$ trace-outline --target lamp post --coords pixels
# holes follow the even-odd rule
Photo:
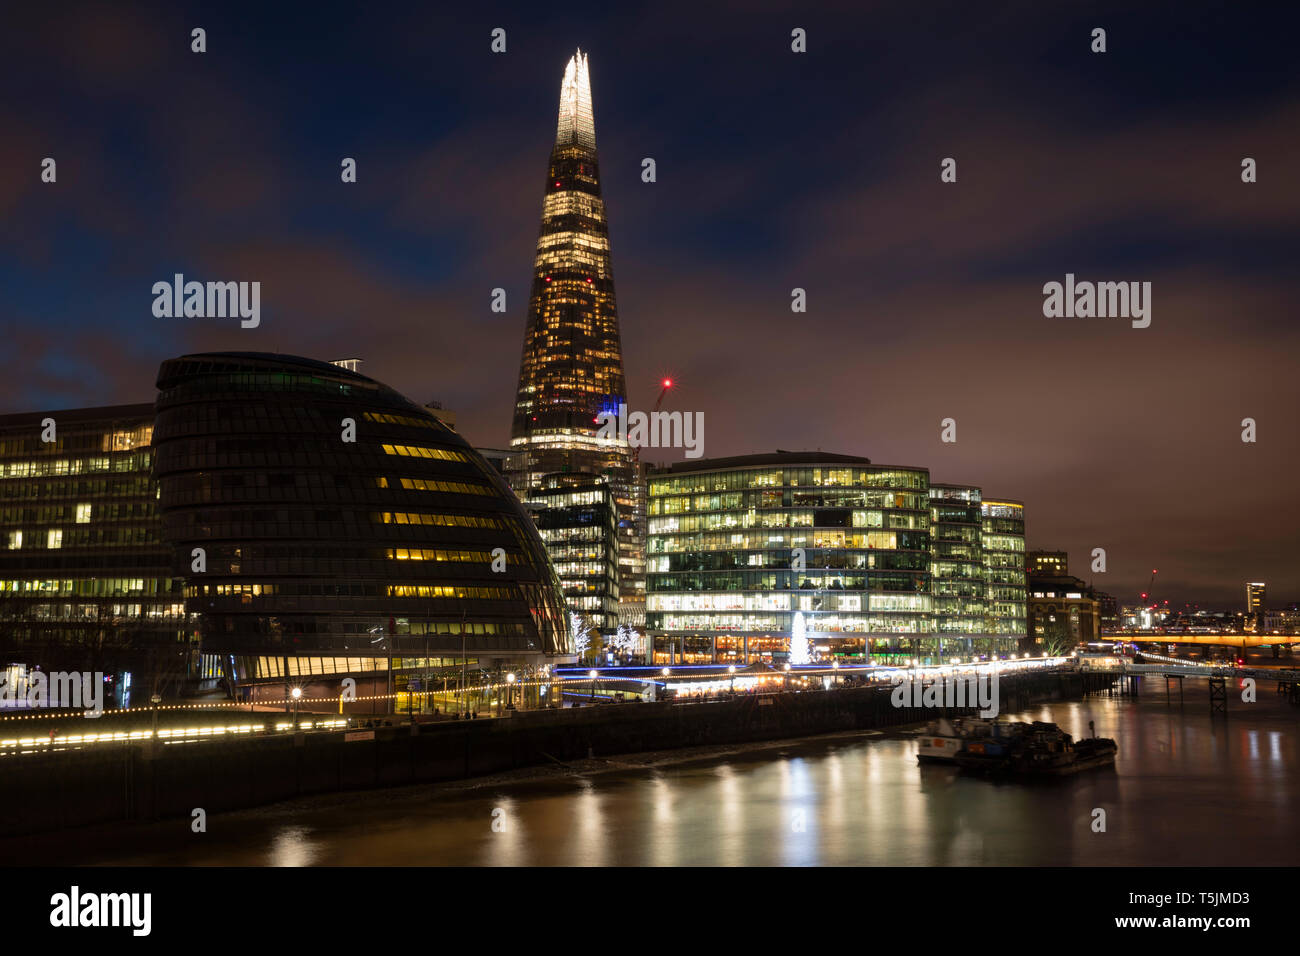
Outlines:
[[[840,662],[837,660],[832,661],[832,668],[834,672],[833,679],[833,687],[838,687],[838,670],[840,666]]]
[[[516,709],[513,700],[513,686],[516,680],[516,675],[512,671],[506,674],[507,690],[507,699],[506,710],[512,710]]]
[[[588,674],[592,680],[591,699],[592,704],[595,704],[596,684],[596,680],[599,672],[595,669],[591,669]]]
[[[462,714],[466,712],[467,708],[467,671],[466,638],[465,632],[466,624],[466,612],[463,611],[461,625],[462,651],[461,698],[458,713]]]
[[[294,687],[291,691],[291,697],[293,701],[293,720],[292,731],[296,733],[298,728],[298,702],[302,695],[302,691],[300,687]]]
[[[728,670],[730,677],[730,693],[734,696],[734,684],[736,669],[735,665],[729,665]]]

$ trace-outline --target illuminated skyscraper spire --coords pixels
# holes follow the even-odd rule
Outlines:
[[[567,64],[561,88],[556,146],[576,145],[595,149],[594,117],[587,57],[579,49]]]
[[[589,550],[617,550],[618,577],[610,592],[626,601],[644,595],[643,493],[637,456],[626,440],[601,433],[601,415],[618,412],[627,399],[605,207],[602,199],[587,55],[579,50],[567,63],[561,85],[556,138],[547,171],[511,437],[512,457],[506,468],[513,488],[525,501],[544,488],[585,475],[608,485],[617,513],[617,539],[591,543]],[[612,609],[581,603],[573,605],[598,625],[612,631],[616,623]],[[552,557],[559,565],[571,560],[555,550]]]
[[[630,455],[626,443],[597,437],[597,418],[605,411],[615,411],[626,398],[618,318],[605,209],[602,201],[587,57],[580,51],[568,60],[561,87],[556,142],[551,152],[538,237],[512,434],[514,448],[571,451],[582,448],[607,457],[612,452]],[[539,460],[531,471],[605,471],[608,465],[587,467],[591,462],[566,461],[561,468]]]

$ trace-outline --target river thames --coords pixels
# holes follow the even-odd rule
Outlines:
[[[862,733],[708,751],[631,755],[460,783],[324,796],[208,818],[206,833],[193,833],[188,820],[87,829],[0,842],[0,851],[13,863],[59,864],[281,866],[332,865],[651,865],[925,865],[1300,865],[1300,709],[1261,689],[1259,703],[1244,704],[1235,693],[1228,720],[1209,718],[1205,683],[1187,681],[1185,706],[1166,705],[1163,692],[1149,681],[1140,700],[1105,697],[1037,706],[1008,717],[1054,721],[1077,737],[1087,735],[1089,721],[1120,745],[1115,767],[1047,783],[1006,783],[966,777],[949,767],[917,765],[915,736]],[[1105,811],[1105,832],[1093,831],[1096,809]]]

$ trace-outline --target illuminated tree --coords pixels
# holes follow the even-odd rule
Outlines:
[[[630,656],[635,653],[639,637],[634,627],[626,624],[620,624],[612,643],[618,653]]]
[[[573,637],[575,651],[579,657],[586,657],[591,644],[591,626],[581,614],[571,611],[569,617],[570,631]]]
[[[789,661],[791,665],[802,665],[812,663],[812,651],[811,642],[807,635],[805,621],[802,612],[796,612],[793,622],[789,655]]]

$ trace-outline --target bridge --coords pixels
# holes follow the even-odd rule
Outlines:
[[[1208,679],[1211,714],[1221,713],[1226,717],[1226,686],[1229,679],[1253,679],[1258,682],[1275,681],[1278,695],[1287,697],[1290,703],[1300,705],[1300,669],[1293,668],[1258,666],[1230,666],[1184,661],[1138,650],[1139,656],[1155,663],[1136,663],[1120,658],[1118,667],[1095,667],[1081,666],[1081,672],[1097,675],[1113,676],[1114,680],[1107,682],[1111,687],[1118,680],[1121,695],[1138,697],[1141,678],[1145,676],[1164,677],[1167,700],[1169,697],[1169,680],[1179,681],[1180,704],[1183,698],[1182,681],[1188,677]]]
[[[1251,647],[1300,645],[1300,635],[1265,634],[1234,632],[1190,633],[1167,633],[1143,630],[1120,630],[1101,634],[1101,640],[1189,645],[1226,646],[1242,648]]]

